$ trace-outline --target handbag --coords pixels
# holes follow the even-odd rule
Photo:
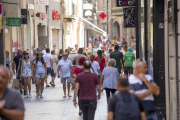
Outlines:
[[[10,88],[15,89],[19,90],[19,87],[20,83],[19,79],[14,79],[12,85],[13,86]]]

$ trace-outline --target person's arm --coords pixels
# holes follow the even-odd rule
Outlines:
[[[101,95],[101,87],[99,83],[98,85],[96,85],[98,93],[98,101],[100,99]]]
[[[21,79],[22,77],[23,64],[23,60],[21,60],[20,64],[19,62],[19,66],[22,66],[17,68],[20,69],[21,73]],[[19,71],[19,70],[18,69],[18,71]]]
[[[59,79],[60,75],[59,72],[60,74],[60,64],[57,69],[58,77]]]
[[[111,111],[109,111],[108,114],[108,119],[106,120],[113,120],[114,118],[114,113]]]
[[[0,115],[3,116],[8,119],[13,120],[23,120],[24,118],[24,111],[22,110],[6,109],[5,108],[1,110],[0,111]],[[22,102],[22,104],[23,104],[23,103]]]
[[[151,94],[151,91],[149,89],[147,92],[140,94],[136,94],[142,101],[144,99]],[[129,90],[130,93],[135,94],[135,92],[134,90]]]
[[[33,75],[35,76],[36,69],[37,67],[35,63],[33,64],[34,68],[33,66],[34,71],[33,69]]]
[[[74,99],[73,101],[74,103],[75,108],[77,104],[76,98],[78,93],[79,86],[79,83],[76,83],[75,86],[74,95]]]
[[[45,69],[45,75],[47,79],[47,67],[46,62],[44,63]]]
[[[74,78],[73,69],[72,65],[70,68],[71,69],[72,77],[73,78]]]
[[[146,120],[146,117],[145,112],[141,112],[141,120]]]
[[[103,84],[104,75],[102,74],[101,73],[100,79],[100,83]]]
[[[51,57],[50,61],[51,63],[51,70],[53,70],[53,59]]]
[[[34,72],[33,69],[34,71],[34,65],[31,59],[30,61],[32,74],[32,77],[34,77],[34,73],[33,75]]]

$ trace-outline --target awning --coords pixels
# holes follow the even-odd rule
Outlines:
[[[107,36],[107,33],[106,32],[95,25],[87,20],[83,18],[78,16],[80,21],[81,21],[87,26],[91,29],[101,34],[105,37]]]

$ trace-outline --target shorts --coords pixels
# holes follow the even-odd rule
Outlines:
[[[67,77],[65,78],[61,78],[61,82],[63,85],[66,84],[66,80],[67,78],[67,83],[71,83],[71,77]]]
[[[49,75],[50,73],[51,77],[55,77],[55,74],[53,69],[52,71],[50,67],[48,67],[47,70],[47,75]]]
[[[35,77],[41,78],[45,78],[45,73],[37,73],[36,72]]]

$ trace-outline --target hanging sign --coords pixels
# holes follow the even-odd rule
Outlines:
[[[9,18],[5,20],[9,21],[7,22],[9,23],[5,25],[12,26],[21,26],[21,18]]]
[[[21,12],[22,24],[27,24],[27,9],[21,9]]]
[[[130,7],[128,8],[123,8],[124,16],[124,27],[127,27],[125,28],[130,27],[135,27],[136,20],[135,15],[135,7]]]
[[[135,0],[117,0],[117,7],[128,6],[135,6]]]
[[[58,19],[60,19],[60,15],[57,10],[56,12],[54,8],[52,11],[52,16],[53,20]]]

